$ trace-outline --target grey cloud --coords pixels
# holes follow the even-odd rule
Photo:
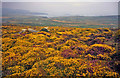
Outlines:
[[[67,14],[70,15],[116,15],[118,12],[118,3],[116,2],[3,2],[3,8],[7,8],[18,9],[28,10],[34,12],[38,12],[47,13],[51,16],[62,16]]]

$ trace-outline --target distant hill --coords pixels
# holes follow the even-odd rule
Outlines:
[[[2,16],[9,16],[22,15],[49,15],[47,13],[43,13],[31,12],[27,10],[16,9],[6,8],[2,8]]]
[[[3,16],[2,23],[6,24],[5,25],[13,24],[22,25],[20,26],[24,25],[29,26],[27,25],[32,26],[56,26],[71,27],[86,28],[104,28],[102,27],[107,28],[117,28],[118,26],[118,18],[120,18],[120,17],[116,16],[118,15],[101,16],[66,16],[52,17],[48,17],[48,14],[46,13],[36,13],[25,10],[19,10],[4,8],[3,11]]]
[[[94,21],[99,20],[103,20],[101,21],[106,20],[117,20],[118,19],[118,15],[110,15],[106,16],[66,16],[56,17],[52,17],[59,20],[64,20],[68,21],[66,20],[70,21],[74,21],[72,20],[76,21],[80,21],[89,20],[89,21],[94,20]]]

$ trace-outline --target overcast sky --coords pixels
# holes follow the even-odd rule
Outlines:
[[[0,0],[3,2],[116,2],[120,1],[120,0]]]
[[[34,2],[31,2],[29,1],[33,1],[31,0],[28,1],[30,2],[25,2],[26,0],[23,2],[18,2],[17,3],[18,0],[15,0],[14,1],[17,1],[15,2],[12,2],[13,0],[9,0],[4,0],[2,4],[2,8],[6,8],[19,9],[28,10],[32,12],[36,12],[47,13],[50,15],[48,16],[58,16],[73,15],[73,16],[76,15],[83,16],[81,15],[88,16],[94,16],[98,15],[96,16],[107,15],[117,15],[118,13],[118,2],[116,2],[120,0],[109,0],[109,2],[98,2],[95,0],[89,0],[89,3],[88,0],[85,1],[87,2],[82,2],[82,0],[81,1],[81,3],[80,0],[65,0],[63,0],[68,2],[35,2],[36,1],[43,1],[43,0],[34,0]],[[44,1],[48,1],[49,0],[45,0]],[[22,0],[19,0],[20,1],[22,1],[24,0]],[[103,0],[106,1],[108,0]],[[78,2],[76,1],[80,1]],[[10,2],[7,2],[8,1]]]

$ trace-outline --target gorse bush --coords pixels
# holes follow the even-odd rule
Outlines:
[[[116,43],[120,40],[117,40],[119,35],[119,30],[115,31],[117,30],[106,28],[83,28],[63,27],[48,27],[49,31],[43,30],[41,30],[45,27],[36,26],[30,27],[32,26],[17,26],[11,25],[13,26],[2,26],[3,31],[2,32],[2,43],[2,66],[3,76],[9,77],[10,76],[17,76],[15,77],[23,76],[27,77],[34,76],[76,76],[95,77],[98,77],[96,76],[103,77],[108,77],[106,76],[116,77],[120,76],[119,73],[120,71],[118,70],[120,65],[119,60],[119,52],[116,52],[115,48],[118,48],[116,47],[111,45],[111,43],[118,44]],[[35,30],[39,32],[33,32],[28,30],[28,28],[34,29]],[[27,29],[27,31],[22,32],[21,33],[22,29]]]
[[[86,54],[98,55],[99,54],[108,54],[109,55],[114,54],[115,48],[112,48],[112,47],[105,44],[94,44],[93,46],[92,44]]]

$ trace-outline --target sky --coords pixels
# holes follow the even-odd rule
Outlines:
[[[0,0],[3,2],[116,2],[120,1],[120,0]]]
[[[66,16],[70,15],[74,16],[78,15],[76,16],[98,16],[113,15],[117,15],[118,13],[118,1],[120,0],[110,0],[108,1],[110,2],[106,2],[109,0],[104,0],[103,2],[100,2],[96,0],[71,0],[67,1],[69,0],[63,0],[65,1],[67,2],[62,2],[63,1],[61,0],[59,0],[60,2],[56,2],[59,1],[57,0],[50,0],[54,2],[48,2],[47,1],[49,0],[35,0],[33,1],[35,2],[31,2],[34,0],[25,0],[23,1],[25,2],[21,2],[24,0],[8,0],[4,0],[2,4],[2,8],[8,8],[17,9],[28,10],[32,12],[48,13],[48,16],[52,17],[53,16]],[[17,1],[22,1],[20,2]],[[53,1],[57,1],[55,2]],[[15,1],[17,2],[14,2]]]

